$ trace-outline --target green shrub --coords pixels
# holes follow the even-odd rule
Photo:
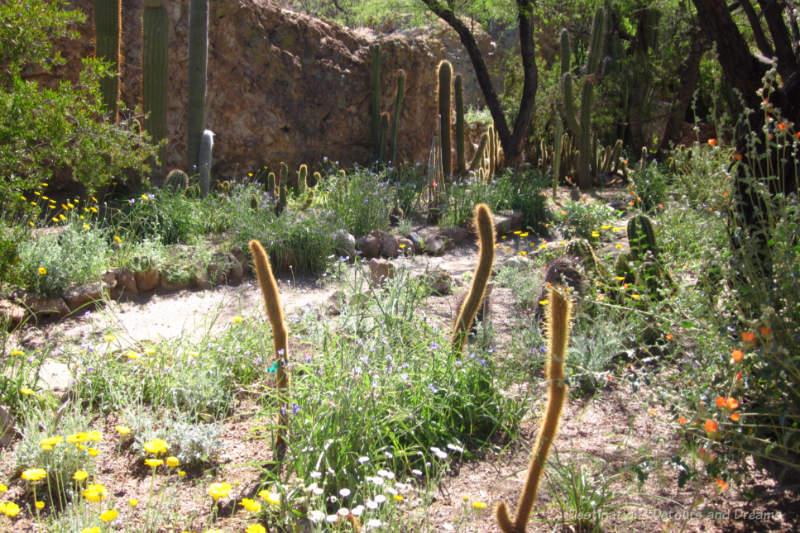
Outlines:
[[[80,220],[77,215],[72,215],[67,224],[61,228],[49,230],[40,236],[20,243],[19,248],[18,276],[27,288],[39,294],[49,297],[60,295],[68,287],[73,284],[97,281],[104,270],[108,268],[110,260],[110,252],[107,231],[93,226],[91,219]]]
[[[337,225],[357,237],[364,235],[375,229],[385,229],[389,224],[389,211],[395,203],[395,191],[390,187],[385,170],[375,174],[364,167],[356,167],[350,174],[343,176],[339,173],[333,173],[325,176],[322,183],[318,185],[315,197],[320,198],[321,206],[330,211]]]
[[[47,70],[64,61],[53,51],[52,41],[57,38],[76,36],[75,32],[67,30],[70,24],[84,20],[84,15],[77,10],[67,10],[61,0],[11,0],[0,4],[0,92],[0,173],[0,203],[13,212],[36,212],[41,208],[21,199],[26,192],[55,175],[65,173],[92,192],[113,181],[124,181],[127,169],[139,173],[147,169],[146,162],[156,155],[156,148],[148,142],[146,137],[136,131],[133,122],[108,123],[97,118],[105,115],[99,89],[99,77],[109,75],[104,64],[94,59],[84,59],[84,69],[77,84],[63,81],[54,89],[41,86],[35,81],[23,79],[23,72],[30,70]]]

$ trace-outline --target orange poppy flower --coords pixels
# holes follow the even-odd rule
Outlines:
[[[742,379],[742,373],[740,370],[736,375],[736,379],[737,381]]]
[[[718,145],[716,138],[709,138],[707,142],[709,146],[714,147]]]
[[[739,404],[738,400],[737,400],[733,397],[728,397],[725,401],[725,406],[730,410],[734,410],[738,408]]]
[[[717,483],[719,492],[724,492],[729,486],[729,484],[720,478],[715,479],[716,483]]]
[[[665,340],[670,340],[674,337],[673,336],[671,333],[667,333],[669,334],[666,334],[665,338],[667,339]]]
[[[784,131],[786,128],[786,124],[782,122],[780,122],[776,124],[777,128],[781,131]]]
[[[740,161],[743,159],[743,155],[741,153],[738,153],[734,154],[734,159],[738,161]]]
[[[720,396],[716,398],[716,404],[718,408],[721,408],[726,405],[726,399],[723,397]]]
[[[731,413],[730,418],[732,421],[737,422],[739,421],[740,417],[740,416],[739,412],[733,412],[735,413]]]
[[[746,332],[742,332],[741,337],[744,342],[751,342],[755,341],[755,335],[754,333],[749,331],[744,331]]]
[[[735,362],[740,362],[743,358],[743,351],[738,349],[736,349],[732,351],[732,360]]]
[[[707,419],[704,424],[704,426],[705,430],[709,433],[716,433],[719,428],[718,423],[715,421],[711,419]]]
[[[766,337],[770,335],[772,333],[770,328],[764,326],[760,328],[760,333],[761,331],[762,336]]]
[[[679,416],[678,423],[681,425],[685,425],[687,421],[687,420],[685,417],[681,416],[680,418]]]

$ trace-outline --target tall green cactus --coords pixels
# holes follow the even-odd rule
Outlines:
[[[488,141],[489,161],[489,165],[487,171],[487,179],[490,179],[495,173],[497,165],[497,139],[494,124],[488,126]]]
[[[188,163],[190,169],[197,168],[199,164],[198,157],[202,133],[205,127],[205,109],[207,86],[208,41],[208,0],[191,0],[189,8],[189,23],[188,92]]]
[[[564,380],[564,371],[569,335],[569,326],[571,315],[571,303],[558,289],[550,288],[548,293],[547,320],[548,352],[548,364],[546,374],[548,382],[548,399],[535,444],[532,449],[526,480],[519,497],[515,519],[512,523],[506,503],[500,502],[494,510],[498,524],[503,533],[524,533],[531,511],[536,500],[538,488],[550,449],[555,438],[567,395],[567,387]]]
[[[590,46],[587,57],[587,62],[583,68],[584,76],[581,96],[580,111],[576,110],[572,87],[573,78],[568,65],[571,52],[568,35],[564,29],[561,34],[562,78],[562,91],[563,113],[570,131],[578,140],[579,159],[578,164],[578,183],[581,188],[588,189],[592,187],[594,178],[591,167],[594,156],[592,149],[591,114],[594,93],[593,89],[600,75],[599,69],[603,52],[605,16],[604,8],[598,8],[594,18]]]
[[[440,121],[440,139],[442,168],[445,179],[452,175],[451,139],[452,135],[451,130],[452,119],[451,100],[451,90],[453,69],[450,62],[446,60],[442,60],[438,66],[437,72],[438,86],[437,90],[438,94],[438,106]]]
[[[121,59],[120,46],[122,26],[121,11],[121,0],[94,0],[94,12],[96,39],[96,57],[103,59],[111,63],[113,67],[113,75],[104,77],[100,81],[100,89],[104,105],[109,112],[111,118],[115,123],[119,121],[118,103],[120,95],[120,89],[119,76]]]
[[[297,173],[298,175],[298,179],[297,190],[299,194],[305,193],[308,186],[307,180],[308,176],[308,166],[305,164],[301,164],[298,169]]]
[[[168,21],[166,9],[163,0],[145,0],[142,19],[143,33],[142,72],[143,94],[142,99],[145,116],[145,128],[155,142],[159,142],[167,138],[168,39]],[[160,150],[159,157],[161,165],[165,164],[166,150],[166,144]]]
[[[380,120],[378,144],[378,161],[385,161],[386,151],[386,144],[390,121],[390,117],[388,112],[382,112],[380,115]]]
[[[555,121],[554,144],[554,149],[552,167],[552,197],[554,201],[556,200],[558,187],[561,180],[561,172],[562,168],[561,161],[563,141],[563,126],[561,120],[557,118]]]
[[[404,70],[400,69],[397,75],[397,86],[395,98],[394,112],[392,117],[390,151],[390,160],[395,167],[398,165],[397,154],[397,140],[399,128],[399,124],[400,116],[404,99],[404,94],[406,78],[406,74]]]
[[[382,58],[380,45],[375,45],[370,47],[370,52],[372,60],[372,66],[370,79],[371,81],[371,122],[373,142],[375,149],[374,153],[376,158],[379,158],[380,148],[380,115],[381,111],[380,104]]]
[[[657,247],[655,233],[652,222],[646,215],[636,215],[629,220],[627,226],[627,234],[632,257],[636,261],[640,261],[644,260],[647,252],[651,253],[656,257],[660,254]]]
[[[456,171],[459,176],[466,175],[465,135],[465,125],[463,95],[463,84],[461,75],[456,75],[454,82],[455,110],[456,114],[455,121],[455,138],[456,160]]]
[[[483,170],[482,166],[486,148],[488,141],[488,135],[489,134],[485,133],[481,136],[478,148],[473,156],[472,160],[470,162],[469,169],[472,171],[476,171]]]

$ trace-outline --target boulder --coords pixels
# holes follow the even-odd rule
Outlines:
[[[62,297],[55,297],[49,298],[34,294],[23,292],[18,298],[18,302],[32,313],[38,318],[63,316],[69,313],[70,310]]]
[[[424,242],[424,248],[425,252],[429,255],[436,256],[441,255],[445,252],[446,248],[445,243],[440,237],[434,237]]]
[[[146,270],[133,273],[137,288],[137,292],[145,292],[154,290],[159,284],[160,272],[156,269],[153,268]]]
[[[379,230],[374,230],[373,233],[379,238],[380,244],[380,256],[387,258],[394,258],[398,256],[400,252],[397,239],[396,237],[386,232]]]
[[[521,213],[517,211],[510,211],[506,210],[498,213],[494,213],[493,216],[496,234],[498,236],[511,233],[514,231],[522,229],[523,218]]]
[[[462,227],[455,226],[442,229],[440,233],[441,235],[453,243],[453,245],[457,246],[463,243],[469,239],[471,235],[469,231]]]
[[[400,253],[407,256],[410,255],[414,255],[416,248],[412,240],[406,237],[399,237],[397,240],[398,246]]]
[[[379,238],[373,234],[369,234],[356,239],[356,246],[363,258],[374,258],[379,256],[381,251],[381,244]]]
[[[99,281],[94,283],[72,286],[65,291],[62,296],[67,305],[72,312],[78,309],[103,299],[104,296],[108,294],[109,286],[103,281]],[[115,285],[116,279],[112,278]]]
[[[242,265],[232,253],[217,252],[213,254],[207,269],[208,278],[210,282],[218,284],[224,282],[233,285],[239,284],[242,280],[244,276],[244,269]]]
[[[422,236],[417,232],[410,232],[406,238],[411,241],[414,248],[414,253],[420,253],[424,252],[424,242]]]
[[[104,275],[104,279],[107,279],[107,274],[111,274],[114,278],[114,282],[111,286],[111,297],[115,299],[121,298],[123,296],[131,296],[138,293],[137,283],[133,272],[129,269],[121,267],[117,267],[108,271]]]
[[[339,256],[348,258],[352,261],[355,257],[356,253],[356,241],[353,235],[343,229],[340,229],[333,232],[332,236],[334,252]]]
[[[370,277],[370,286],[381,286],[389,279],[393,278],[395,273],[395,266],[385,259],[374,258],[369,261]]]
[[[9,300],[0,300],[0,327],[4,326],[9,329],[14,329],[25,320],[27,313],[25,308]]]
[[[442,296],[452,294],[454,282],[452,275],[442,269],[438,268],[422,275],[423,278],[430,289],[432,294]]]

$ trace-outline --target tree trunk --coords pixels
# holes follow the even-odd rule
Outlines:
[[[522,162],[524,154],[524,145],[533,116],[538,79],[538,72],[535,61],[535,47],[533,37],[532,0],[517,0],[518,18],[521,52],[524,73],[522,97],[513,132],[509,128],[500,101],[491,81],[487,67],[472,33],[465,23],[459,19],[451,8],[437,0],[421,0],[431,11],[448,24],[458,35],[470,58],[485,101],[494,121],[495,127],[503,149],[506,166],[516,166]]]

